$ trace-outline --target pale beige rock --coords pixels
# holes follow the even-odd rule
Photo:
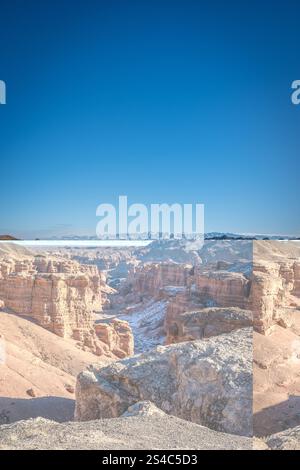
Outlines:
[[[208,266],[194,266],[168,262],[141,265],[133,271],[121,289],[121,293],[112,300],[112,305],[120,310],[125,310],[126,305],[133,303],[135,310],[143,310],[142,306],[151,300],[167,302],[167,314],[164,322],[167,335],[169,334],[168,325],[174,325],[181,322],[180,318],[181,314],[201,309],[207,307],[237,307],[251,309],[250,293],[251,281],[243,272],[234,272],[233,269],[242,269],[240,264],[235,268],[232,263],[220,261]],[[166,343],[173,341],[170,335]],[[229,272],[223,269],[230,268]]]
[[[206,303],[211,303],[215,306],[226,307],[238,307],[243,309],[252,308],[249,304],[249,295],[251,282],[243,273],[237,272],[231,272],[219,270],[213,270],[203,271],[199,268],[195,270],[195,287],[199,295],[200,300]]]
[[[82,348],[89,350],[99,356],[104,355],[111,357],[115,357],[109,344],[104,343],[98,339],[94,328],[95,318],[95,311],[102,311],[102,294],[105,289],[105,277],[99,271],[96,265],[82,265],[76,261],[56,255],[35,255],[27,251],[23,253],[10,246],[7,250],[2,245],[0,253],[0,298],[4,300],[5,306],[9,311],[36,321],[39,325],[64,338],[74,338]],[[129,326],[125,335],[124,329],[112,327],[116,337],[112,346],[118,353],[117,358],[126,356],[132,342],[132,335]],[[116,338],[119,330],[121,338]]]
[[[189,312],[195,311],[201,309],[205,307],[204,303],[200,301],[198,294],[194,289],[184,288],[183,290],[175,291],[173,296],[168,296],[168,301],[166,314],[164,322],[165,325],[166,335],[169,336],[169,329],[168,325],[176,324],[177,322],[181,322],[180,318],[182,314]],[[167,339],[167,343],[172,342]]]
[[[167,335],[166,344],[168,344],[205,338],[231,332],[240,328],[248,327],[252,327],[252,312],[235,307],[227,308],[215,308],[207,308],[195,311],[187,312],[177,315],[175,319],[172,314],[171,319],[167,313],[165,321],[165,328]]]
[[[95,266],[81,266],[75,261],[51,259],[41,256],[23,259],[10,258],[8,262],[0,258],[0,265],[2,269],[0,279],[0,296],[4,301],[7,308],[20,315],[29,317],[35,320],[43,327],[65,338],[72,337],[75,331],[92,329],[94,320],[93,315],[94,310],[101,310],[101,300],[100,277]]]
[[[116,362],[106,368],[92,367],[78,375],[76,390],[76,407],[75,416],[77,420],[86,420],[116,417],[122,415],[128,407],[141,400],[150,400],[165,412],[209,427],[219,431],[244,435],[252,435],[252,338],[251,329],[241,329],[229,334],[225,334],[218,337],[156,348],[146,354]]]
[[[127,295],[130,293],[136,295],[136,300],[141,299],[145,296],[158,297],[166,293],[162,289],[168,287],[185,287],[188,293],[192,289],[192,293],[197,295],[198,301],[203,303],[214,302],[215,306],[234,306],[242,308],[247,308],[249,304],[250,281],[243,273],[224,270],[220,270],[220,264],[205,267],[163,262],[164,263],[151,263],[140,266],[130,274],[124,288],[123,294]]]
[[[268,334],[268,330],[275,324],[279,324],[284,327],[290,328],[293,324],[295,331],[300,332],[300,322],[298,312],[300,312],[300,244],[291,242],[285,243],[264,241],[266,242],[260,242],[255,241],[253,249],[254,251],[253,258],[253,279],[251,291],[251,298],[254,320],[254,325],[257,331]]]
[[[113,319],[110,323],[96,323],[95,328],[96,334],[99,339],[108,346],[109,350],[118,358],[122,358],[133,355],[134,351],[134,343],[132,331],[127,321],[117,319]]]
[[[253,341],[254,357],[253,369],[254,391],[254,401],[253,405],[254,419],[254,434],[260,436],[265,436],[299,424],[300,390],[300,338],[291,331],[280,326],[275,325],[267,337],[261,334],[255,332]]]
[[[192,265],[183,265],[175,263],[169,263],[165,262],[163,263],[152,263],[143,265],[132,272],[128,279],[127,286],[131,288],[132,292],[139,296],[157,296],[160,289],[166,286],[187,286],[192,270]]]
[[[253,248],[253,279],[251,293],[253,309],[255,334],[253,343],[254,353],[253,373],[254,383],[254,434],[260,436],[264,436],[298,426],[300,422],[299,410],[300,406],[300,307],[299,282],[300,244],[296,242],[256,241]]]
[[[254,436],[253,441],[253,446],[252,450],[260,450],[258,451],[265,450],[270,450],[270,449],[266,443],[262,439],[256,438]]]
[[[166,414],[152,403],[153,402],[147,401],[136,402],[135,404],[130,406],[121,416],[123,417],[138,416],[151,416],[155,414],[162,416]]]

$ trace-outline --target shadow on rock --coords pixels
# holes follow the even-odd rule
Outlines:
[[[47,396],[43,397],[40,397],[28,399],[22,398],[18,398],[0,397],[0,424],[6,424],[30,418],[42,417],[59,422],[63,422],[73,420],[75,404],[75,401],[71,399],[60,397],[52,397]]]
[[[293,428],[300,425],[300,396],[292,395],[287,400],[272,406],[265,408],[259,412],[255,413],[253,417],[253,421],[254,435],[259,437],[266,436],[283,431],[289,428]]]

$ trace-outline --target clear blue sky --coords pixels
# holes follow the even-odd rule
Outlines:
[[[0,55],[0,78],[7,83],[7,106],[0,106],[0,146],[1,168],[0,233],[7,232],[24,237],[85,233],[95,234],[97,205],[102,202],[115,202],[118,195],[127,194],[130,202],[153,203],[204,203],[206,208],[206,231],[220,231],[300,234],[299,181],[300,108],[290,104],[291,82],[300,78],[300,55],[299,1],[195,1],[67,0],[1,0]]]

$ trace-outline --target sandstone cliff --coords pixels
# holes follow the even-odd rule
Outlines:
[[[247,276],[243,271],[245,264],[234,264],[220,261],[211,265],[197,266],[166,262],[160,263],[149,263],[145,265],[141,265],[131,273],[121,287],[120,294],[112,298],[112,305],[116,308],[122,308],[129,304],[137,304],[153,300],[168,300],[168,314],[174,318],[182,313],[200,308],[215,306],[220,307],[238,307],[244,309],[251,308],[250,290],[251,286],[251,272]]]
[[[165,329],[167,333],[166,344],[188,341],[216,336],[233,331],[238,329],[252,326],[252,311],[242,310],[236,307],[226,308],[220,308],[214,307],[184,313],[175,317],[167,313],[165,321]]]
[[[253,344],[254,352],[253,366],[254,384],[254,433],[259,436],[265,436],[294,427],[299,426],[300,392],[300,306],[299,281],[300,244],[295,242],[260,241],[254,242],[253,253],[253,279],[251,293],[255,331]]]
[[[192,270],[192,265],[183,265],[175,263],[165,263],[152,263],[140,266],[130,274],[127,281],[127,285],[131,287],[133,293],[135,293],[140,296],[156,296],[161,288],[168,286],[187,286]]]
[[[292,328],[296,333],[300,331],[300,247],[297,255],[294,243],[290,242],[286,244],[277,242],[254,242],[253,279],[251,296],[254,318],[254,323],[256,330],[262,333],[268,333],[268,331],[273,325],[278,324],[284,327]]]
[[[129,325],[126,321],[118,319],[114,319],[108,323],[96,323],[95,327],[95,331],[97,336],[103,343],[107,345],[110,351],[118,358],[122,358],[133,355],[134,349],[134,341],[131,329]]]
[[[27,250],[23,253],[11,246],[9,251],[1,246],[0,259],[0,297],[8,311],[29,318],[48,330],[64,338],[73,338],[83,347],[98,355],[106,355],[114,358],[113,350],[118,351],[118,357],[122,357],[133,352],[132,341],[132,334],[129,327],[121,332],[122,338],[117,339],[117,328],[114,342],[112,338],[108,345],[99,339],[94,325],[95,321],[95,311],[102,311],[102,293],[105,289],[105,278],[95,265],[82,265],[76,261],[56,255],[35,255]]]
[[[231,271],[214,269],[212,266],[210,269],[201,270],[199,269],[195,270],[195,288],[199,294],[200,299],[209,306],[208,304],[224,307],[232,307],[249,308],[249,297],[251,282],[243,273]]]
[[[81,331],[90,330],[93,326],[93,312],[101,309],[101,280],[97,268],[93,266],[84,266],[69,260],[50,258],[43,256],[34,256],[30,258],[22,259],[18,258],[0,259],[0,296],[3,300],[6,307],[15,313],[32,318],[40,325],[64,338],[78,336]]]

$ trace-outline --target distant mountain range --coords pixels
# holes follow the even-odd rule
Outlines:
[[[266,234],[240,234],[228,232],[209,232],[204,235],[205,240],[300,240],[299,236],[286,235]],[[71,235],[69,236],[55,237],[55,236],[43,239],[44,240],[54,241],[57,240],[79,240],[98,240],[97,236],[83,236]],[[0,240],[9,240],[7,241],[21,240],[11,235],[0,235]],[[153,238],[153,241],[157,240],[157,238]],[[38,237],[34,240],[40,240]],[[146,236],[144,239],[147,240]],[[163,240],[163,238],[160,239]]]
[[[0,240],[6,240],[10,241],[14,240],[18,240],[18,239],[10,235],[0,235]]]
[[[212,240],[214,239],[219,240],[300,240],[300,237],[288,235],[260,234],[243,234],[227,233],[215,232],[205,233],[205,240]]]

